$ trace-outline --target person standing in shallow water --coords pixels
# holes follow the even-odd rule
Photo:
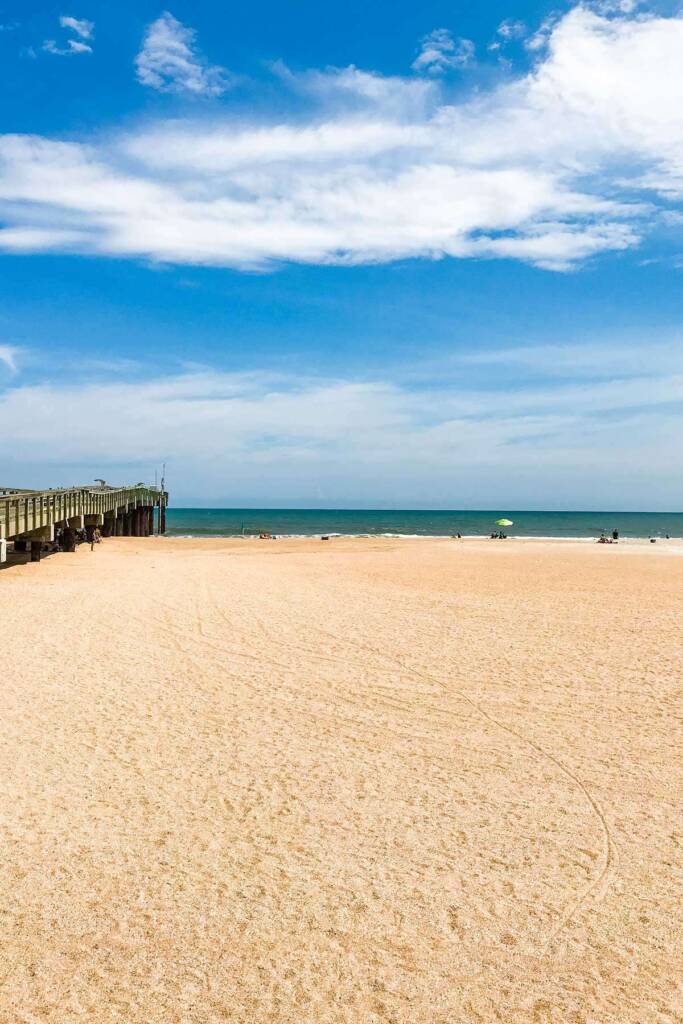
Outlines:
[[[619,533],[618,529],[614,528],[612,532],[612,538],[614,541],[618,541],[619,537]]]

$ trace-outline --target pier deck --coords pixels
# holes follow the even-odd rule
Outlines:
[[[156,532],[165,533],[165,515],[168,499],[167,491],[141,484],[117,488],[104,486],[96,488],[80,487],[39,491],[8,488],[0,488],[0,562],[6,561],[7,541],[13,539],[15,550],[25,550],[30,546],[32,560],[39,560],[43,544],[55,542],[55,531],[59,531],[64,550],[74,550],[76,529],[84,529],[88,532],[100,529],[102,536],[149,536],[155,532],[155,508],[159,509],[156,518]]]

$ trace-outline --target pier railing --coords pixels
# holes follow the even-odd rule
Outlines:
[[[166,492],[154,487],[143,485],[135,485],[130,487],[112,488],[73,488],[61,490],[31,491],[0,487],[0,538],[5,540],[52,529],[79,517],[94,517],[98,518],[124,516],[139,508],[152,509],[158,507],[160,527],[165,520],[165,509],[168,503],[168,496]]]

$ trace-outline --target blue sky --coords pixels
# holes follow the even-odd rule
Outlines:
[[[103,475],[112,480],[149,479],[164,460],[178,504],[675,509],[681,505],[683,134],[683,21],[676,4],[607,0],[586,4],[253,3],[242,9],[216,3],[82,3],[4,4],[0,9],[0,322],[0,482],[15,486],[66,485]]]

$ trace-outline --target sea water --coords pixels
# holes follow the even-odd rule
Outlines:
[[[497,519],[506,518],[513,520],[513,526],[504,528],[507,536],[592,539],[617,528],[621,537],[683,537],[683,513],[522,511],[514,509],[425,511],[401,510],[319,509],[171,508],[167,512],[167,534],[173,536],[257,536],[261,531],[280,536],[318,537],[322,535],[369,536],[450,536],[459,532],[464,536],[488,536],[499,529],[495,524]]]

